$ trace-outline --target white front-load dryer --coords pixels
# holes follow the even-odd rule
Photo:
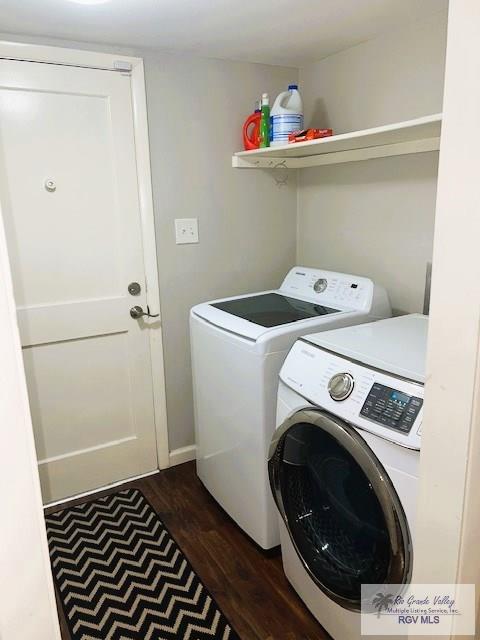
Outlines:
[[[283,565],[288,579],[312,613],[335,640],[359,640],[360,635],[361,584],[408,583],[412,574],[414,528],[422,422],[427,322],[426,316],[411,315],[356,327],[331,331],[302,338],[295,343],[281,370],[277,409],[277,426],[269,451],[269,478],[279,516]]]
[[[192,308],[190,318],[196,445],[197,473],[206,488],[242,529],[265,550],[280,543],[275,507],[270,491],[267,466],[268,449],[275,427],[275,413],[279,371],[290,348],[299,336],[335,328],[360,324],[392,315],[387,295],[382,287],[363,277],[297,266],[288,273],[279,289],[208,302]]]

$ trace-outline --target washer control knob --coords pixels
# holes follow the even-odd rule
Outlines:
[[[331,378],[328,384],[328,390],[332,399],[336,401],[342,401],[348,398],[352,392],[354,387],[354,380],[352,375],[348,373],[338,373]]]
[[[327,289],[328,282],[326,278],[320,278],[314,283],[313,288],[315,292],[319,294],[325,291],[326,287]]]

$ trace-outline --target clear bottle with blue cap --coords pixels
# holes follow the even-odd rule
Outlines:
[[[270,126],[271,138],[270,142],[271,146],[288,144],[288,138],[291,133],[302,130],[304,126],[303,104],[301,96],[298,90],[298,85],[290,84],[287,91],[279,93],[271,109],[270,116]]]

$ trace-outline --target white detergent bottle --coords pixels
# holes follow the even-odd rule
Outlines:
[[[288,91],[283,92],[278,95],[271,109],[271,139],[270,146],[288,144],[288,137],[291,132],[302,130],[304,125],[303,120],[303,104],[301,96],[298,90],[298,85],[293,84],[288,86]]]

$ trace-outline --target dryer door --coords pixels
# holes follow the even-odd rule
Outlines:
[[[409,581],[411,570],[411,542],[407,520],[398,496],[385,470],[373,452],[356,430],[340,420],[321,411],[301,410],[286,421],[276,432],[270,449],[269,468],[270,483],[277,506],[289,532],[293,544],[307,572],[321,590],[337,603],[350,610],[360,610],[362,584],[391,583],[402,584]]]

